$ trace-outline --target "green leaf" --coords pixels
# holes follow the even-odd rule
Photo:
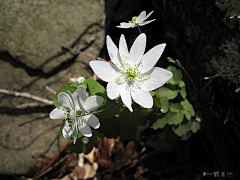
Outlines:
[[[155,91],[150,91],[151,96],[155,96]]]
[[[183,86],[180,90],[180,92],[181,96],[185,99],[187,94],[185,86],[184,88]]]
[[[193,133],[196,133],[200,128],[200,123],[198,122],[192,122],[192,124],[191,129]]]
[[[161,110],[159,110],[163,113],[164,113],[168,112],[169,106],[169,102],[167,98],[165,97],[164,97],[160,99],[161,106]]]
[[[170,111],[173,112],[181,112],[179,111],[183,110],[183,108],[181,104],[179,103],[174,103],[170,105]]]
[[[153,129],[155,130],[159,128],[163,129],[167,123],[166,118],[166,116],[165,116],[162,118],[156,119],[158,120],[154,122],[152,126]]]
[[[102,118],[109,118],[114,117],[119,111],[120,107],[121,106],[117,105],[117,102],[108,98],[106,94],[101,93],[97,93],[96,95],[101,96],[104,98],[103,104],[97,109],[97,111],[106,109],[106,110],[96,115],[101,119]]]
[[[184,118],[183,113],[182,115],[179,111],[178,113],[168,112],[165,116],[167,123],[167,124],[172,125],[174,125],[172,124],[176,125],[182,122],[183,120],[183,116]]]
[[[185,100],[180,102],[181,106],[182,104],[183,109],[184,109],[189,112],[191,116],[195,116],[195,112],[191,103],[186,99]],[[186,114],[186,113],[187,112],[183,113]]]
[[[98,132],[98,131],[92,129],[92,137],[89,138],[89,142],[86,144],[83,143],[82,140],[83,137],[77,139],[76,144],[73,144],[73,141],[66,149],[66,150],[70,150],[71,152],[78,153],[82,153],[86,154],[90,153],[95,145],[98,141],[103,140],[101,139],[105,136],[103,134]]]
[[[177,90],[173,90],[166,87],[162,87],[158,89],[154,92],[156,92],[156,96],[160,99],[163,97],[167,97],[167,99],[172,99],[176,98],[178,93]]]
[[[92,96],[96,94],[97,93],[103,93],[105,92],[105,88],[99,83],[98,82],[93,80],[89,78],[85,80],[87,83],[89,91],[91,95]]]
[[[99,119],[100,121],[100,126],[99,130],[98,128],[99,132],[104,133],[104,135],[108,138],[117,138],[119,135],[118,128],[116,124],[116,119],[118,118],[114,117],[113,118]]]
[[[178,85],[180,88],[185,87],[185,82],[184,81],[180,81]]]
[[[61,92],[68,92],[68,90],[72,93],[74,93],[77,88],[78,87],[76,87],[69,85],[64,85],[66,86],[62,86],[61,90],[57,92],[54,96],[54,105],[57,107],[62,106],[58,101],[58,94]]]
[[[174,63],[176,63],[175,60],[174,61],[171,57],[167,57],[168,61],[168,62],[176,64]]]
[[[153,111],[153,109],[147,108],[139,108],[135,110],[134,110],[133,114],[136,121],[137,120],[138,125],[143,123],[143,121],[142,121],[145,117],[149,116],[149,113],[150,115]]]
[[[191,121],[189,121],[185,124],[180,124],[177,126],[173,126],[173,130],[176,135],[180,137],[181,137],[189,131],[191,130]]]
[[[153,98],[154,103],[156,107],[160,108],[161,106],[160,99],[156,98]]]
[[[172,72],[173,74],[173,76],[167,83],[174,85],[178,85],[180,82],[182,78],[182,75],[181,70],[176,68],[177,67],[172,66],[168,66],[167,69],[168,70]]]
[[[80,86],[84,86],[85,89],[87,89],[87,81],[84,81],[84,82],[80,84],[74,83],[70,84],[70,86],[76,87],[76,88]]]
[[[189,111],[185,110],[181,110],[181,113],[185,115],[186,119],[189,120],[191,119],[191,115]]]
[[[191,130],[190,132],[189,130],[187,133],[186,131],[186,135],[185,133],[181,138],[181,140],[187,141],[187,140],[191,138],[192,134]]]
[[[138,135],[138,130],[137,121],[133,117],[130,112],[126,107],[120,115],[119,118],[116,119],[116,131],[119,132],[120,139],[124,141],[124,140],[128,140],[133,139],[131,140],[136,140]]]

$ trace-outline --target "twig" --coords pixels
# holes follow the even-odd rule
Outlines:
[[[69,51],[73,54],[82,54],[88,57],[99,60],[104,61],[108,61],[102,58],[91,54],[83,51],[77,50],[75,50],[71,48],[65,47],[67,46],[63,46],[61,47]]]
[[[41,171],[34,179],[38,179],[42,176],[48,172],[49,172],[49,169],[60,156],[62,152],[64,152],[66,148],[66,147],[73,141],[69,140],[53,158],[45,167],[43,167]]]
[[[50,100],[39,97],[26,92],[20,92],[3,89],[0,89],[0,93],[8,95],[10,95],[18,97],[23,97],[31,99],[37,101],[50,105],[53,105],[54,104],[52,100],[51,102]]]
[[[56,91],[55,91],[51,88],[49,86],[45,86],[46,90],[47,90],[52,93],[55,94],[56,94]]]
[[[27,104],[22,104],[17,106],[16,108],[20,109],[29,108],[40,107],[40,104],[36,103],[25,103]]]

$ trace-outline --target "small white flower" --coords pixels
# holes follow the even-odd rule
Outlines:
[[[64,137],[67,138],[73,134],[74,134],[74,145],[76,141],[78,134],[78,129],[84,136],[88,137],[92,137],[92,132],[90,126],[96,129],[100,127],[99,119],[94,115],[89,113],[99,107],[103,102],[103,98],[100,96],[92,96],[86,99],[86,90],[83,86],[79,86],[73,94],[72,95],[69,91],[68,93],[63,92],[59,93],[58,98],[59,103],[63,105],[62,106],[56,108],[50,112],[49,117],[54,120],[57,119],[65,119],[65,123],[62,132]]]
[[[132,20],[127,23],[123,22],[124,23],[120,23],[120,26],[116,26],[116,27],[121,28],[133,28],[138,26],[142,26],[150,23],[154,21],[155,19],[147,21],[144,21],[154,12],[152,11],[147,15],[146,16],[146,11],[142,11],[144,12],[141,12],[139,16],[137,18],[136,16],[132,18]]]
[[[79,77],[76,81],[77,84],[81,84],[84,83],[85,79],[84,77]]]
[[[115,99],[120,95],[123,102],[131,112],[132,110],[132,99],[138,104],[145,108],[152,108],[153,104],[153,100],[151,94],[148,92],[164,85],[173,75],[170,71],[157,67],[153,67],[157,62],[161,55],[166,45],[167,44],[161,44],[154,47],[145,54],[144,54],[146,43],[146,35],[142,32],[137,38],[133,44],[129,53],[126,41],[124,35],[121,35],[119,45],[119,50],[115,45],[112,40],[108,35],[107,38],[107,47],[109,55],[111,59],[114,64],[106,62],[100,61],[95,60],[90,62],[91,67],[97,76],[101,78],[104,81],[108,82],[107,87],[107,94],[110,99]]]

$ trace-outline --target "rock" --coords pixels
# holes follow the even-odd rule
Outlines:
[[[88,63],[93,59],[80,54],[72,54],[61,46],[65,46],[74,50],[80,50],[98,56],[105,43],[105,30],[103,26],[105,19],[103,0],[99,1],[90,0],[88,1],[52,1],[48,0],[34,1],[17,1],[13,0],[6,1],[0,0],[0,74],[0,88],[23,92],[28,92],[34,95],[51,100],[55,96],[44,87],[48,86],[57,92],[64,85],[70,83],[69,79],[81,76],[86,78],[92,75]],[[67,141],[62,137],[58,137],[58,131],[62,120],[52,120],[47,116],[54,106],[47,106],[41,103],[28,99],[0,94],[0,152],[0,174],[32,174],[34,169],[33,164],[32,152],[36,150],[47,152],[48,156],[53,157]],[[17,106],[30,103],[37,103],[40,107],[35,107],[20,109]]]
[[[19,1],[11,0],[7,1],[1,0],[0,13],[1,18],[0,25],[1,29],[0,34],[0,51],[8,51],[12,57],[23,63],[28,67],[34,69],[40,69],[45,73],[49,73],[61,64],[69,59],[73,58],[73,54],[61,49],[61,46],[74,47],[78,46],[79,50],[88,48],[95,39],[96,37],[94,31],[101,29],[105,20],[104,11],[104,5],[103,0],[99,1],[90,0],[88,1],[77,1],[73,0],[67,1],[59,1],[55,2],[48,0],[37,1],[33,0],[27,1]]]

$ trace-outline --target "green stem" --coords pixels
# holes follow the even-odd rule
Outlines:
[[[220,72],[213,76],[205,78],[207,77],[204,78],[206,79],[210,79],[210,81],[199,91],[198,95],[204,90],[205,90],[210,83],[216,78],[218,77],[222,77],[233,76],[231,75],[223,74],[223,73],[221,70]]]
[[[194,89],[195,97],[197,97],[198,93],[197,94],[197,89],[193,80],[185,68],[181,65],[180,60],[179,62],[178,59],[176,64],[185,72],[191,83]]]
[[[141,33],[142,33],[140,28],[137,24],[138,29],[141,35]]]
[[[89,113],[92,114],[97,114],[105,111],[118,105],[121,105],[123,103],[121,102],[117,102],[117,103],[105,109],[100,110],[95,112]]]

